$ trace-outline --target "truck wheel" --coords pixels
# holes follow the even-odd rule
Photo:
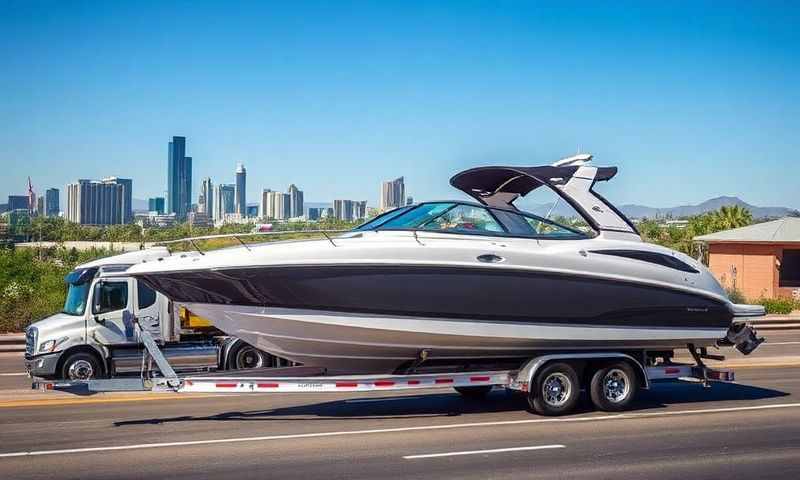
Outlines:
[[[244,369],[261,368],[269,366],[269,355],[240,340],[237,345],[233,348],[229,355],[229,369]]]
[[[633,369],[628,362],[620,361],[608,365],[597,370],[592,377],[590,385],[590,393],[591,399],[596,408],[603,411],[621,411],[626,409],[634,399],[639,387],[639,381]]]
[[[478,386],[456,387],[453,388],[466,399],[469,400],[477,400],[485,398],[489,394],[492,389],[491,385],[485,386]]]
[[[580,385],[578,376],[574,368],[566,363],[554,363],[545,367],[537,376],[533,386],[528,396],[528,402],[533,411],[541,415],[552,416],[562,415],[571,412],[574,408],[580,396]]]
[[[61,373],[61,378],[67,380],[89,380],[95,378],[101,378],[105,375],[101,364],[95,355],[85,352],[78,352],[70,355],[66,358],[62,366]]]

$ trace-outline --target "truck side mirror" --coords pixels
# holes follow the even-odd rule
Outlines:
[[[97,314],[102,313],[102,294],[104,282],[100,281],[100,282],[95,283],[93,290],[92,301],[92,312],[95,316],[95,320],[98,320]]]

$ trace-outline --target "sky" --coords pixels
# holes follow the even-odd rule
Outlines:
[[[635,203],[662,207],[699,202],[718,195],[735,195],[755,205],[800,208],[800,50],[800,2],[570,2],[466,1],[283,2],[193,1],[113,2],[0,0],[0,196],[26,193],[28,175],[39,193],[50,187],[62,188],[78,178],[131,177],[135,199],[164,194],[167,176],[167,145],[172,135],[187,136],[187,155],[193,157],[193,195],[196,199],[202,177],[232,184],[237,161],[248,170],[248,203],[255,203],[262,188],[285,190],[293,182],[305,191],[305,201],[329,201],[335,198],[378,200],[381,181],[404,175],[407,192],[417,200],[461,198],[447,180],[461,169],[490,164],[541,165],[580,151],[594,154],[596,165],[617,165],[621,173],[601,190],[616,204]]]

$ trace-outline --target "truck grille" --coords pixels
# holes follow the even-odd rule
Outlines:
[[[33,355],[35,352],[38,334],[38,329],[35,327],[29,327],[26,331],[26,355]]]

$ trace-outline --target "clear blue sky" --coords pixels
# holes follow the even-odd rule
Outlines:
[[[39,191],[80,179],[115,175],[134,178],[134,197],[161,195],[166,185],[167,142],[172,135],[187,136],[187,154],[194,157],[194,197],[204,176],[231,183],[236,162],[244,162],[248,170],[248,201],[254,202],[261,188],[284,189],[292,182],[304,189],[307,202],[341,198],[378,200],[380,180],[405,175],[409,192],[417,199],[457,197],[446,181],[460,169],[483,164],[544,164],[580,149],[594,153],[598,164],[619,165],[622,173],[603,191],[616,202],[666,206],[697,202],[722,194],[737,195],[754,204],[800,207],[800,8],[798,2],[610,2],[601,9],[596,3],[470,2],[181,2],[53,2],[0,0],[0,196],[24,192],[28,174]]]

